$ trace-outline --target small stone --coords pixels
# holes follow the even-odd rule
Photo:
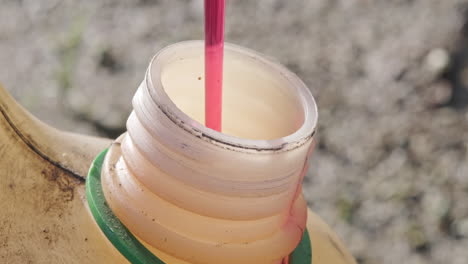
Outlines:
[[[465,237],[468,237],[468,218],[462,220],[457,223],[457,230],[459,234]]]
[[[430,244],[425,234],[421,228],[417,227],[411,227],[407,232],[407,238],[410,245],[416,252],[421,253],[425,253],[430,250]]]
[[[425,133],[413,133],[409,138],[409,150],[411,154],[414,159],[419,162],[423,162],[425,158],[426,158],[431,155],[432,152],[434,148],[434,144],[431,140],[430,136]]]
[[[447,194],[435,188],[426,190],[431,195],[426,195],[423,197],[422,204],[423,210],[426,216],[427,215],[436,218],[442,218],[446,213],[450,206],[450,202],[449,198]]]
[[[448,65],[450,61],[450,57],[448,52],[444,49],[439,48],[435,49],[434,49],[429,52],[425,59],[425,65],[427,69],[434,73],[440,73],[447,68]]]
[[[428,91],[426,100],[429,105],[443,105],[447,103],[448,103],[451,98],[453,90],[452,86],[447,82],[440,81],[440,82],[433,83],[433,84],[428,87]]]

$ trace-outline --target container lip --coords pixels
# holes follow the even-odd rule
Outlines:
[[[315,133],[318,117],[318,112],[316,103],[310,91],[301,79],[295,74],[279,63],[256,51],[233,44],[225,43],[225,49],[230,51],[255,60],[263,64],[268,68],[281,74],[290,85],[295,87],[297,92],[297,96],[302,108],[304,115],[304,121],[300,128],[288,135],[277,139],[267,140],[247,139],[225,134],[209,128],[190,117],[176,106],[165,91],[160,77],[162,72],[163,57],[174,55],[177,50],[188,48],[204,48],[203,40],[190,40],[176,43],[168,46],[159,51],[151,60],[145,76],[146,88],[158,108],[174,123],[194,136],[205,141],[226,149],[243,152],[277,152],[288,151],[300,147],[312,139]],[[157,76],[152,76],[155,72]]]

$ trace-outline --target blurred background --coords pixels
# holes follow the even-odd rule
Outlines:
[[[274,57],[300,76],[310,88],[317,100],[320,113],[318,143],[304,187],[310,206],[330,223],[342,238],[360,263],[453,263],[468,264],[468,0],[227,0],[226,39]],[[22,105],[41,119],[56,127],[70,131],[114,138],[125,130],[125,121],[131,109],[131,99],[143,77],[150,58],[162,47],[178,41],[203,38],[203,0],[102,0],[98,1],[46,0],[0,0],[0,81]]]

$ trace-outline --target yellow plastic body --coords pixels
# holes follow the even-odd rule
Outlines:
[[[1,210],[0,219],[0,263],[128,263],[124,257],[111,245],[95,223],[86,205],[84,184],[88,169],[94,157],[102,150],[110,146],[112,140],[73,134],[57,130],[42,123],[17,104],[4,88],[0,86],[0,198]],[[355,263],[353,258],[327,224],[309,209],[307,226],[310,233],[313,255],[312,264],[328,264]]]

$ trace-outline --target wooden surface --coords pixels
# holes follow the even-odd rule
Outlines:
[[[84,182],[89,166],[98,153],[110,145],[111,140],[74,134],[60,131],[44,124],[32,116],[14,101],[4,88],[0,86],[0,205],[1,209],[0,220],[0,263],[126,263],[125,259],[115,250],[103,236],[89,213],[84,196]],[[318,216],[310,211],[308,225],[312,242],[314,264],[346,264],[355,262],[338,238]]]

